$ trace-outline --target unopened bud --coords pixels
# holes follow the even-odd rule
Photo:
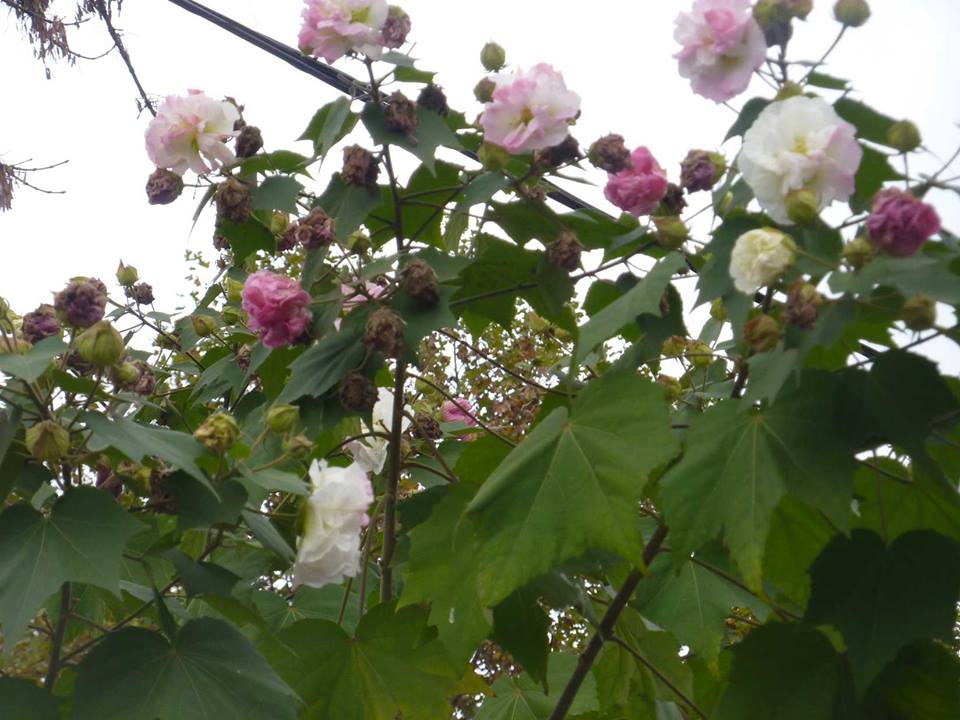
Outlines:
[[[837,21],[847,26],[855,28],[860,27],[866,23],[872,13],[866,0],[838,0],[834,7],[834,15]]]
[[[815,193],[806,189],[800,189],[791,191],[787,194],[785,203],[788,217],[791,221],[799,225],[809,225],[814,223],[819,217],[819,201]]]
[[[239,427],[236,421],[230,414],[220,412],[208,417],[193,434],[194,438],[209,450],[217,454],[223,454],[233,446],[239,437]]]
[[[229,303],[236,304],[240,304],[242,301],[242,292],[245,284],[231,278],[227,278],[224,285],[225,295]]]
[[[788,292],[788,299],[786,309],[784,313],[784,320],[787,324],[795,326],[808,331],[813,328],[816,322],[819,307],[823,301],[822,297],[815,286],[800,279],[795,282]]]
[[[802,86],[795,82],[787,81],[779,89],[775,97],[775,101],[782,101],[805,94]]]
[[[378,391],[376,385],[369,377],[357,372],[352,372],[345,376],[341,383],[339,391],[339,399],[342,407],[350,412],[365,413],[372,410],[378,399]]]
[[[417,106],[401,92],[397,91],[389,96],[385,110],[384,119],[387,128],[392,131],[406,134],[411,136],[415,134],[418,126]]]
[[[424,413],[417,413],[414,419],[413,428],[413,433],[415,437],[426,439],[440,439],[443,435],[439,422],[433,417]]]
[[[136,365],[131,362],[126,362],[114,367],[112,373],[113,380],[116,385],[122,387],[129,387],[135,384],[139,379],[140,373]]]
[[[657,377],[657,383],[665,389],[667,401],[672,404],[681,398],[683,391],[682,385],[676,378],[662,374]]]
[[[304,458],[308,457],[312,454],[314,447],[314,443],[302,433],[298,435],[286,437],[283,442],[283,450],[289,455],[296,458]]]
[[[681,165],[681,186],[689,192],[710,190],[722,176],[726,170],[726,160],[721,154],[702,150],[690,150]]]
[[[482,66],[489,72],[498,72],[506,65],[506,53],[503,47],[493,42],[488,42],[482,49],[480,58]]]
[[[478,152],[478,158],[485,170],[493,172],[503,170],[511,158],[509,152],[500,146],[485,142],[481,146]]]
[[[124,265],[121,260],[116,273],[116,278],[119,284],[124,287],[128,287],[133,285],[138,281],[139,277],[136,267]]]
[[[125,349],[123,340],[119,332],[107,321],[100,321],[89,328],[79,335],[76,346],[80,358],[91,365],[98,367],[108,367],[118,363],[123,356]]]
[[[397,6],[389,6],[388,15],[381,32],[384,46],[391,49],[396,49],[403,46],[412,28],[411,18],[403,9]]]
[[[430,265],[421,260],[414,260],[405,267],[402,272],[402,286],[409,296],[423,305],[434,306],[438,303],[438,283],[436,273]]]
[[[264,143],[261,131],[258,127],[247,125],[240,132],[237,138],[235,148],[236,156],[241,159],[251,157],[257,154],[263,147]]]
[[[363,341],[370,348],[381,353],[388,358],[398,358],[404,347],[404,322],[400,315],[390,308],[381,307],[371,314],[366,324]]]
[[[194,330],[198,337],[207,337],[214,334],[217,328],[217,323],[210,315],[192,315],[191,322]]]
[[[379,166],[373,154],[357,145],[344,149],[344,163],[342,173],[342,179],[345,184],[353,186],[375,189],[379,175]]]
[[[346,246],[349,251],[357,255],[361,255],[369,251],[371,246],[370,237],[365,233],[361,231],[355,231],[346,239]]]
[[[722,298],[716,298],[711,305],[710,314],[711,318],[718,322],[725,322],[727,319],[727,313]]]
[[[907,328],[917,332],[930,329],[935,326],[937,315],[936,302],[929,296],[922,294],[916,294],[906,300],[901,312],[901,317]]]
[[[315,250],[331,244],[336,238],[336,221],[321,208],[317,207],[310,211],[308,215],[291,228],[296,241],[307,250]]]
[[[631,155],[625,144],[623,136],[616,134],[609,134],[594,142],[588,152],[588,158],[594,166],[611,174],[616,174],[631,167]]]
[[[300,410],[298,406],[294,405],[279,405],[271,407],[267,412],[266,421],[268,429],[273,433],[282,435],[292,430],[299,424],[300,416]]]
[[[918,127],[912,122],[908,120],[903,120],[893,124],[888,130],[887,135],[887,143],[891,146],[904,153],[912,152],[921,146],[922,142],[922,138]]]
[[[67,430],[52,420],[45,420],[25,430],[25,444],[27,449],[33,457],[39,460],[54,463],[60,460],[69,452],[70,444],[70,436]]]
[[[140,282],[130,288],[125,289],[125,294],[139,305],[152,305],[155,300],[153,290],[151,285],[144,282]]]
[[[488,78],[484,78],[478,82],[474,89],[475,98],[480,102],[485,104],[490,103],[493,99],[493,95],[496,88],[496,83],[492,80]]]
[[[752,353],[761,353],[771,350],[777,346],[780,338],[780,328],[775,319],[763,313],[745,324],[742,337]]]
[[[857,237],[845,246],[842,253],[844,259],[855,269],[859,269],[866,265],[875,254],[875,249],[871,243],[864,237]]]
[[[547,248],[547,254],[551,263],[557,267],[568,272],[573,272],[580,267],[583,248],[575,233],[568,230],[562,230],[557,237]]]
[[[218,217],[222,217],[240,225],[250,219],[252,208],[252,197],[248,185],[234,178],[230,177],[219,186],[215,196]]]
[[[791,22],[793,15],[788,0],[759,0],[753,7],[754,18],[764,33],[768,47],[785,44],[792,36],[792,29]]]
[[[689,237],[689,232],[687,227],[679,217],[674,216],[652,217],[657,230],[657,238],[658,242],[664,249],[671,250],[679,249]]]
[[[174,202],[182,193],[184,186],[181,176],[167,169],[159,168],[150,175],[146,187],[146,192],[149,204],[154,205],[165,205]]]
[[[687,339],[681,336],[673,336],[664,341],[662,346],[661,353],[664,357],[672,358],[681,356],[686,352],[687,346]]]
[[[697,368],[705,368],[710,366],[713,361],[713,352],[709,345],[705,342],[700,340],[692,340],[687,343],[686,354],[688,359],[693,366]]]
[[[440,87],[432,84],[424,86],[417,99],[417,105],[425,109],[436,113],[442,116],[447,116],[449,113],[449,106],[446,96]]]

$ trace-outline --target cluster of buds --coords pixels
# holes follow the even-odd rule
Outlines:
[[[146,186],[146,192],[149,204],[154,205],[165,205],[174,202],[182,193],[184,186],[181,176],[167,169],[158,168],[149,176]]]
[[[417,106],[401,92],[397,91],[389,96],[385,110],[384,119],[386,125],[389,130],[411,136],[415,135],[418,125]]]
[[[399,358],[404,346],[404,335],[405,323],[399,314],[387,307],[381,307],[371,314],[366,324],[363,341],[371,349],[379,352],[388,358]]]
[[[623,136],[616,134],[608,134],[595,142],[588,151],[588,158],[593,165],[611,174],[616,174],[631,167],[631,154],[626,146]]]
[[[235,419],[229,414],[221,412],[209,416],[197,429],[193,435],[198,442],[210,451],[221,455],[233,447],[239,436],[239,427]]]
[[[278,244],[278,248],[282,250],[292,249],[297,243],[307,250],[315,250],[329,245],[336,239],[336,221],[320,207],[312,209],[306,217],[291,225],[284,231]]]
[[[557,237],[547,248],[547,255],[551,263],[557,267],[571,273],[580,267],[583,247],[575,233],[568,230],[562,230]]]
[[[344,377],[339,388],[339,399],[341,406],[349,412],[368,413],[372,410],[378,399],[378,391],[374,382],[364,374],[357,372],[351,372]]]
[[[230,177],[218,187],[215,197],[218,218],[224,218],[236,224],[241,224],[249,220],[252,210],[252,198],[248,185],[235,178]]]
[[[412,299],[425,306],[435,306],[438,302],[438,282],[436,274],[432,267],[422,260],[414,260],[405,266],[402,272],[402,287]]]
[[[341,175],[343,181],[346,185],[375,189],[380,170],[376,159],[371,152],[357,145],[344,149],[344,163]]]

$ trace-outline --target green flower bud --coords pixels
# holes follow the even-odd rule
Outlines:
[[[681,248],[690,235],[687,227],[679,217],[675,216],[652,217],[657,230],[657,239],[659,244],[664,248],[668,250],[675,250]]]
[[[290,217],[285,213],[277,211],[271,215],[270,229],[274,236],[280,236],[287,230],[290,225]]]
[[[235,325],[240,323],[243,320],[244,312],[238,308],[229,306],[224,308],[222,314],[224,322],[229,325]]]
[[[54,463],[60,460],[68,453],[70,446],[70,436],[67,430],[52,420],[45,420],[27,429],[25,435],[25,442],[27,449],[33,457],[39,460]]]
[[[713,352],[709,345],[705,342],[700,340],[692,340],[687,343],[686,353],[689,361],[696,368],[705,368],[710,366],[713,361]]]
[[[137,283],[139,279],[138,271],[135,267],[124,265],[121,260],[116,273],[116,278],[119,284],[124,287],[130,287]]]
[[[656,382],[661,385],[666,392],[666,396],[669,403],[673,403],[679,400],[683,393],[683,389],[681,383],[675,378],[665,375],[659,375]]]
[[[236,421],[230,414],[220,412],[209,416],[193,434],[194,438],[209,450],[218,454],[223,454],[233,446],[239,437],[239,427]]]
[[[356,231],[349,236],[346,241],[346,246],[349,251],[357,255],[361,255],[369,251],[371,246],[370,237],[365,233],[361,231]]]
[[[245,284],[231,278],[227,278],[224,286],[226,299],[231,303],[239,305],[242,301],[242,292]]]
[[[215,333],[217,326],[216,321],[211,317],[207,315],[193,315],[191,318],[192,325],[198,337],[207,337]]]
[[[872,13],[866,0],[838,0],[834,7],[834,15],[837,20],[844,25],[855,28],[860,27],[866,23]]]
[[[903,120],[893,124],[888,130],[887,135],[887,143],[891,146],[904,153],[912,152],[921,146],[922,142],[922,138],[918,127],[912,122],[908,120]]]
[[[681,356],[686,352],[687,344],[687,340],[680,336],[673,336],[664,341],[662,346],[661,353],[664,357],[672,358]]]
[[[919,332],[930,329],[935,326],[937,315],[936,302],[929,296],[922,294],[916,294],[906,300],[901,312],[901,317],[908,329]]]
[[[269,409],[266,416],[266,424],[270,431],[276,434],[284,434],[295,428],[298,424],[300,419],[300,410],[298,406],[294,405],[277,405]]]
[[[100,367],[107,367],[117,364],[123,356],[125,351],[123,339],[120,334],[109,322],[104,320],[96,323],[82,333],[77,340],[77,352],[82,359],[92,365]]]
[[[480,148],[478,152],[478,158],[485,170],[493,172],[503,170],[510,158],[509,152],[502,147],[489,143],[484,143]]]
[[[496,72],[502,69],[506,63],[506,54],[504,48],[493,42],[488,42],[483,48],[481,52],[481,62],[484,68],[490,72]]]
[[[797,83],[790,81],[788,81],[780,88],[775,97],[775,101],[783,101],[798,96],[803,95],[803,87]]]
[[[496,83],[492,80],[488,78],[484,78],[478,82],[474,89],[475,98],[480,102],[485,104],[491,102],[493,98],[493,94],[496,89]]]
[[[778,322],[769,315],[762,314],[746,323],[743,333],[744,341],[752,353],[762,353],[774,349],[779,342],[781,332]]]
[[[817,197],[812,191],[805,189],[800,189],[789,192],[786,197],[786,208],[789,219],[793,222],[799,225],[809,225],[814,223],[819,216],[819,202]]]
[[[842,254],[844,259],[855,269],[860,269],[875,255],[875,249],[871,243],[864,237],[857,237],[845,246]]]
[[[308,439],[305,435],[298,435],[286,438],[283,443],[283,448],[286,453],[297,458],[304,458],[309,456],[313,451],[314,443]]]
[[[127,387],[136,383],[140,378],[140,371],[137,366],[130,362],[126,362],[114,367],[112,373],[113,379],[115,384],[122,387]]]
[[[711,318],[718,322],[724,322],[727,318],[727,314],[722,298],[718,298],[712,302],[710,312]]]

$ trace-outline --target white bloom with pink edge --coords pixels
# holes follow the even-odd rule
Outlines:
[[[294,584],[315,587],[341,583],[345,579],[358,575],[361,556],[360,532],[369,522],[367,511],[375,498],[366,472],[355,463],[346,468],[332,467],[323,462],[314,461],[309,473],[314,489],[307,502],[304,529],[294,567]]]
[[[581,98],[566,87],[562,74],[549,65],[541,63],[527,71],[493,76],[496,86],[492,101],[486,105],[480,121],[484,131],[486,142],[502,147],[512,154],[526,153],[559,145],[569,135],[569,126],[579,115]]]
[[[381,58],[384,42],[382,31],[389,15],[389,10],[386,0],[307,0],[302,14],[303,24],[298,40],[301,51],[332,63],[353,50],[374,59]]]
[[[199,174],[204,174],[235,161],[235,153],[224,143],[236,135],[234,127],[241,114],[231,102],[214,100],[199,90],[190,90],[187,96],[169,96],[159,105],[156,116],[151,121],[145,133],[147,155],[157,167],[168,169],[182,175],[189,169]]]
[[[366,472],[377,474],[382,472],[386,463],[388,453],[389,437],[392,427],[394,396],[393,392],[387,388],[380,388],[378,392],[378,399],[372,411],[372,427],[368,427],[367,431],[376,435],[352,441],[345,448],[346,452],[353,458],[356,464]],[[400,426],[404,432],[409,428],[411,421],[409,417],[413,412],[409,406],[404,406],[404,417]]]

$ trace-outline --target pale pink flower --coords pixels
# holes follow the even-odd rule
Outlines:
[[[443,403],[441,411],[441,416],[444,422],[459,422],[476,427],[477,423],[474,417],[475,413],[473,406],[470,401],[464,398],[458,398],[453,401],[448,400]]]
[[[169,96],[158,106],[156,117],[151,120],[145,135],[148,156],[157,167],[171,170],[182,176],[189,168],[200,175],[236,161],[232,150],[226,146],[225,141],[235,136],[234,125],[241,118],[237,109],[231,102],[214,100],[198,90],[190,90],[187,96]]]
[[[750,0],[695,0],[692,11],[678,15],[674,37],[683,47],[675,56],[679,61],[679,71],[681,76],[690,80],[694,92],[718,103],[725,102],[746,90],[754,71],[765,62],[767,47],[763,32],[753,17]]]
[[[265,270],[261,270],[249,276],[246,281],[242,293],[242,306],[249,316],[249,327],[258,333],[263,344],[270,348],[278,348],[293,344],[304,334],[312,319],[310,307],[312,297],[293,279]]]
[[[631,166],[616,174],[608,174],[608,182],[605,189],[605,196],[609,201],[622,210],[636,216],[647,215],[656,209],[667,192],[668,181],[665,173],[647,147],[640,146],[631,155]]]
[[[562,74],[549,65],[541,63],[526,71],[520,71],[515,74],[502,74],[494,77],[496,85],[491,102],[486,105],[480,121],[484,131],[486,141],[503,148],[512,154],[526,153],[555,146],[563,142],[569,134],[569,126],[578,116],[580,108],[580,97],[566,87]]]
[[[388,17],[389,11],[386,0],[307,0],[302,15],[304,23],[299,35],[299,47],[305,53],[322,58],[331,64],[353,50],[375,59],[380,59],[384,43],[382,31]]]

